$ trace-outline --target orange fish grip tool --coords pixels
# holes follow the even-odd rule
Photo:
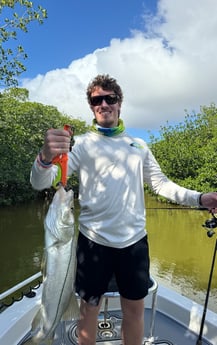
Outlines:
[[[67,153],[63,153],[53,158],[52,163],[56,165],[57,165],[58,169],[57,175],[52,185],[56,189],[61,185],[64,187],[66,187],[67,183],[67,179],[68,163],[68,155]],[[64,130],[66,130],[70,133],[73,132],[71,141],[70,146],[70,151],[73,144],[74,144],[74,140],[73,136],[74,132],[74,127],[69,125],[64,125]]]

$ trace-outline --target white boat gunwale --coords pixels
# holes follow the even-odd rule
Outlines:
[[[35,294],[35,296],[31,298],[24,296],[19,302],[15,302],[0,313],[0,345],[8,344],[13,345],[21,344],[21,340],[27,335],[31,327],[31,321],[40,305],[42,285],[33,290]],[[201,318],[203,313],[203,307],[195,302],[166,287],[159,284],[157,294],[157,314],[161,313],[166,317],[173,319],[174,322],[182,326],[191,333],[192,338],[194,334],[194,341],[192,344],[196,345],[195,340],[200,329]],[[207,310],[204,328],[203,340],[205,345],[217,345],[217,314],[209,310]],[[15,292],[40,279],[42,274],[39,272],[0,295],[0,302]],[[109,302],[109,310],[120,309],[119,303],[117,306],[117,298],[111,298]],[[150,295],[146,299],[146,308],[150,310],[152,301]],[[98,344],[110,345],[113,344],[121,344],[116,341],[112,342],[113,341],[107,342],[105,341]],[[154,333],[154,337],[159,338],[157,334]],[[177,343],[169,342],[167,344],[175,344]],[[153,345],[158,343],[153,341]]]

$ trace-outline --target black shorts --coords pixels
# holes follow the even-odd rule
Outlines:
[[[148,247],[147,236],[144,236],[141,240],[134,244],[123,249],[119,249],[100,245],[88,239],[82,234],[80,232],[78,240],[77,257],[76,291],[85,301],[93,305],[98,305],[100,298],[108,289],[109,283],[114,275],[116,277],[117,289],[122,297],[132,300],[136,300],[144,298],[148,294],[149,280],[149,251]]]

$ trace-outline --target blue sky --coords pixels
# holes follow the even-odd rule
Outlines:
[[[64,0],[60,2],[47,0],[37,1],[32,0],[35,5],[40,4],[48,10],[48,18],[41,26],[34,22],[30,27],[29,33],[19,35],[16,43],[21,44],[29,56],[26,62],[27,70],[20,80],[20,86],[26,87],[30,93],[30,100],[57,106],[59,110],[71,116],[80,118],[88,122],[92,121],[92,115],[87,105],[85,94],[87,84],[98,73],[108,73],[117,79],[124,92],[124,101],[121,115],[127,128],[131,128],[131,134],[142,136],[147,140],[149,133],[158,133],[161,126],[183,122],[186,114],[185,110],[189,113],[199,111],[201,106],[217,102],[217,80],[216,76],[217,64],[217,20],[215,15],[217,8],[217,2],[213,0],[184,0],[180,1],[168,0],[151,0],[111,1],[107,2],[82,0],[76,1],[68,1]]]
[[[32,24],[28,35],[22,35],[22,43],[30,57],[26,63],[27,71],[23,76],[34,78],[38,73],[44,74],[50,70],[66,67],[74,60],[81,58],[99,48],[109,46],[110,40],[114,38],[123,39],[131,35],[131,30],[137,30],[144,29],[144,22],[142,18],[144,10],[155,12],[157,2],[154,0],[143,1],[139,0],[125,1],[127,0],[112,0],[103,2],[99,0],[90,1],[88,0],[82,0],[76,1],[62,0],[61,3],[48,0],[33,1],[35,5],[40,4],[48,10],[48,18],[43,25]]]

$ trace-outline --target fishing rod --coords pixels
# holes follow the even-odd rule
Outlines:
[[[198,208],[188,207],[182,206],[180,207],[145,207],[146,210],[191,210],[193,211],[197,210],[202,211],[207,211],[207,208],[203,208],[199,207]]]
[[[203,330],[205,322],[206,315],[209,297],[211,287],[212,279],[214,268],[216,256],[217,248],[217,237],[216,239],[211,266],[208,284],[206,296],[204,306],[203,313],[201,321],[200,330],[199,335],[197,340],[196,345],[202,345],[202,340]],[[213,229],[217,227],[217,219],[214,214],[212,214],[213,218],[205,221],[205,222],[202,226],[206,228],[207,234],[207,235],[210,239],[215,233],[215,231]]]

